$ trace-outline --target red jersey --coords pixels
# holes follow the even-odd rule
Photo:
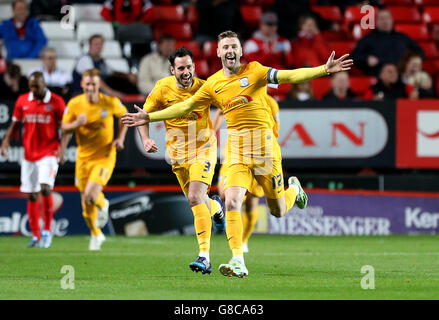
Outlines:
[[[13,114],[13,121],[23,122],[23,135],[24,157],[27,161],[37,161],[47,156],[55,156],[59,150],[60,146],[60,140],[58,132],[61,122],[65,107],[65,102],[61,97],[47,90],[43,100],[36,100],[32,92],[20,95],[16,102]]]

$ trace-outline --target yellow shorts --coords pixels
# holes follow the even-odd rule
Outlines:
[[[174,174],[175,174],[182,189],[185,194],[188,195],[189,183],[193,181],[199,181],[207,184],[210,188],[215,170],[216,158],[215,161],[209,160],[200,160],[193,163],[177,164],[172,165],[172,170]]]
[[[264,191],[261,185],[260,186],[256,179],[254,179],[249,190],[248,188],[248,192],[255,196],[259,198],[264,196]],[[218,186],[225,186],[224,183],[225,178],[227,175],[227,171],[229,167],[230,166],[226,164],[222,164],[219,172],[218,179]]]
[[[271,173],[262,174],[258,173],[257,167],[250,164],[232,164],[228,167],[226,177],[225,175],[223,184],[225,189],[229,187],[237,186],[245,188],[251,193],[257,196],[258,190],[252,190],[253,184],[256,183],[261,187],[266,198],[273,199],[281,198],[284,194],[284,185],[283,172],[280,158],[279,160],[272,160]]]
[[[109,157],[97,159],[89,160],[91,159],[77,159],[75,169],[75,184],[80,192],[84,192],[86,186],[89,181],[105,186],[108,182],[111,177],[113,171],[115,166],[116,160],[116,152],[112,152]]]

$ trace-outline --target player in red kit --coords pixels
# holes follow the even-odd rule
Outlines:
[[[52,237],[50,229],[53,215],[53,201],[51,191],[54,185],[59,163],[63,163],[64,152],[70,136],[64,135],[59,138],[59,131],[65,107],[65,102],[61,97],[49,91],[46,86],[43,74],[39,72],[34,72],[28,77],[30,92],[22,95],[16,101],[11,124],[1,145],[1,154],[6,158],[11,138],[22,122],[23,126],[22,142],[24,149],[24,158],[21,164],[21,184],[20,191],[28,195],[27,209],[30,227],[33,235],[28,247],[40,247],[47,248],[51,246]],[[39,221],[41,214],[39,200],[41,192],[42,213],[44,225],[41,235]]]

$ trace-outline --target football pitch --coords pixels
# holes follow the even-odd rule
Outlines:
[[[0,237],[0,299],[82,299],[209,300],[222,300],[369,299],[439,299],[439,235],[353,237],[349,236],[334,237],[261,235],[253,235],[249,242],[250,252],[245,255],[249,276],[243,279],[225,277],[218,272],[219,264],[228,262],[231,256],[225,235],[213,235],[211,247],[212,275],[193,273],[187,265],[196,258],[197,245],[195,236],[108,237],[100,252],[88,252],[89,236],[71,236],[54,239],[51,249],[24,248],[30,238],[20,237]],[[362,277],[368,277],[366,282],[370,289],[362,289]]]

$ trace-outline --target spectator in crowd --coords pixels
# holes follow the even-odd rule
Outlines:
[[[26,77],[22,76],[20,67],[17,65],[12,63],[8,63],[6,72],[0,75],[0,100],[11,100],[15,101],[20,95],[28,91],[28,82]]]
[[[239,5],[235,0],[200,0],[196,1],[196,5],[198,16],[198,31],[195,40],[201,44],[207,41],[216,41],[218,34],[226,30],[232,30],[245,37],[244,33],[246,29],[244,21],[242,17]]]
[[[424,56],[422,49],[417,43],[405,34],[394,30],[393,18],[391,13],[386,9],[380,9],[375,16],[376,28],[359,40],[352,53],[352,58],[359,69],[365,73],[371,75],[377,75],[382,64],[390,63],[397,64],[408,49]]]
[[[43,74],[46,84],[47,88],[51,91],[61,96],[67,101],[70,97],[70,89],[73,81],[71,73],[61,69],[57,68],[57,57],[55,48],[47,47],[42,49],[40,55],[42,61],[42,65],[32,70],[29,75],[37,71],[41,72]]]
[[[109,22],[120,24],[128,24],[140,21],[147,23],[153,18],[153,5],[150,0],[106,0],[102,6],[101,15],[103,18]]]
[[[418,99],[418,92],[414,86],[408,84],[404,84],[401,80],[396,65],[392,63],[387,63],[382,66],[379,75],[378,82],[369,89],[364,98],[366,99],[381,100],[385,100],[403,98]]]
[[[322,98],[325,100],[331,100],[335,101],[340,100],[351,100],[357,98],[356,94],[351,91],[350,87],[349,76],[348,72],[340,72],[332,75],[331,82],[331,90]]]
[[[404,84],[408,84],[414,86],[418,90],[419,94],[419,98],[429,98],[434,96],[433,89],[432,90],[433,84],[432,79],[428,73],[422,70],[422,65],[423,63],[421,55],[417,53],[409,51],[404,55],[399,64],[398,69],[401,75],[401,79]]]
[[[301,101],[314,100],[315,98],[313,93],[312,90],[310,82],[308,81],[309,82],[305,82],[294,84],[287,96],[285,100],[286,101]]]
[[[115,96],[121,99],[123,98],[124,94],[134,94],[138,93],[136,83],[137,85],[137,77],[131,73],[124,73],[112,70],[112,69],[101,56],[104,43],[104,38],[100,35],[96,34],[91,36],[89,39],[89,52],[78,59],[73,72],[73,95],[82,92],[81,86],[80,85],[82,77],[82,73],[89,69],[97,69],[100,71],[102,80],[101,85],[102,90],[108,94]]]
[[[146,95],[152,90],[156,82],[160,79],[171,75],[170,70],[170,64],[168,60],[169,56],[175,48],[175,39],[170,35],[165,34],[160,37],[158,45],[158,50],[150,53],[144,56],[140,62],[139,67],[138,78],[138,82],[137,84],[139,92]]]
[[[13,12],[13,17],[10,19],[3,22],[0,26],[0,36],[3,40],[7,51],[7,60],[11,60],[17,58],[38,58],[40,50],[47,45],[47,40],[41,27],[36,19],[28,16],[28,6],[26,0],[14,0],[12,4]]]
[[[327,57],[330,50],[329,46],[323,38],[317,25],[317,23],[314,17],[310,15],[304,15],[300,17],[298,22],[299,26],[299,31],[296,39],[292,41],[292,46],[293,60],[296,67],[301,67],[306,66],[311,67],[315,67],[326,63]]]
[[[277,34],[278,19],[276,14],[271,12],[266,12],[261,18],[259,30],[255,31],[252,37],[245,42],[243,48],[244,58],[248,61],[257,61],[264,65],[279,69],[289,69],[292,65],[291,43],[285,38],[281,37]]]

